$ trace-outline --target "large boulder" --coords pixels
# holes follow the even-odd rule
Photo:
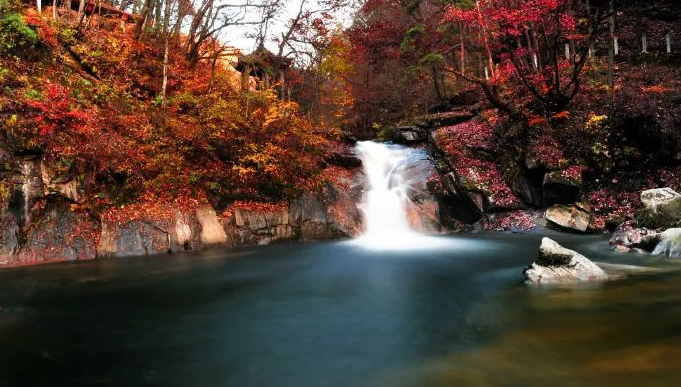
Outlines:
[[[641,200],[644,206],[636,215],[636,220],[639,226],[653,229],[677,227],[681,225],[681,195],[670,188],[661,188],[643,191],[641,195]]]
[[[573,205],[569,206],[563,205],[556,205],[546,210],[545,217],[549,223],[562,229],[583,232],[587,231],[590,221],[590,214],[583,208]]]
[[[596,264],[584,256],[572,250],[567,249],[561,246],[557,242],[545,237],[542,241],[537,259],[530,266],[525,269],[523,273],[528,283],[540,285],[571,284],[583,282],[598,281],[608,280],[608,274]]]
[[[557,171],[546,173],[544,177],[542,186],[545,204],[549,205],[558,204],[572,204],[578,199],[582,184],[581,173],[577,174],[573,176],[565,171],[569,170],[563,171]]]
[[[329,164],[335,165],[344,168],[352,168],[361,167],[362,163],[360,159],[356,156],[354,152],[350,147],[346,146],[339,146],[332,150],[325,159]]]
[[[641,193],[641,201],[645,207],[654,207],[676,197],[681,197],[681,195],[670,188],[666,187],[667,188],[662,188],[646,190]]]

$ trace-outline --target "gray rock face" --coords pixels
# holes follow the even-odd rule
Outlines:
[[[590,214],[583,209],[575,206],[556,205],[546,210],[545,217],[550,223],[564,229],[572,230],[582,232],[584,232],[588,229],[590,221]]]
[[[169,230],[168,225],[164,222],[158,221],[139,221],[129,221],[122,224],[103,224],[102,231],[98,248],[98,255],[111,258],[115,257],[132,256],[138,256],[158,254],[170,252],[172,244],[171,237],[174,233]]]
[[[227,220],[225,227],[227,234],[235,246],[265,244],[278,241],[283,241],[291,239],[296,235],[290,221],[289,207],[279,207],[262,210],[237,208],[233,210],[233,216]]]
[[[40,216],[40,222],[31,227],[26,235],[26,242],[21,255],[23,260],[32,261],[40,261],[49,258],[63,260],[84,260],[96,258],[96,246],[94,237],[100,232],[100,223],[91,218],[87,214],[70,211],[68,205],[61,200],[50,204]]]
[[[426,153],[422,153],[411,160],[408,166],[403,171],[403,176],[409,185],[407,195],[411,201],[407,205],[407,213],[409,222],[412,228],[420,232],[428,234],[436,234],[440,232],[442,227],[440,220],[440,207],[436,197],[430,191],[428,184],[433,176],[437,176],[437,170],[433,162]]]
[[[426,141],[428,138],[428,131],[422,128],[415,126],[407,126],[403,127],[398,127],[393,137],[393,141],[400,144],[410,144],[422,142]]]
[[[339,146],[338,148],[333,150],[326,158],[326,161],[330,164],[342,167],[343,168],[352,168],[361,167],[362,163],[360,159],[356,156],[353,150],[348,146]]]
[[[680,197],[681,195],[670,188],[666,187],[667,188],[662,188],[646,190],[641,193],[641,201],[645,207],[654,207],[658,205],[676,197]]]
[[[434,128],[453,125],[470,120],[474,117],[477,112],[481,110],[483,105],[479,104],[476,104],[472,106],[464,106],[458,109],[454,109],[447,112],[430,114],[422,117],[417,121],[420,121],[419,126],[430,128]]]
[[[363,184],[361,174],[356,173],[348,176],[337,176],[335,183],[326,183],[319,192],[305,192],[285,206],[267,209],[249,208],[235,208],[231,210],[232,215],[224,220],[224,227],[231,242],[234,246],[264,244],[289,240],[316,240],[357,236],[361,233],[362,218],[357,204],[361,198]]]
[[[681,259],[681,228],[671,228],[657,235],[658,242],[651,254],[658,255],[667,255],[673,259]]]
[[[300,226],[300,236],[302,240],[327,239],[331,237],[328,232],[326,211],[319,198],[312,194],[305,192],[297,199],[292,202],[291,207],[291,216],[294,222]]]
[[[636,220],[639,226],[653,229],[677,227],[681,225],[681,194],[674,191],[669,188],[661,188],[642,192],[641,199],[645,207],[636,214]]]
[[[607,280],[608,276],[604,270],[584,256],[572,250],[567,249],[561,246],[556,242],[548,238],[543,238],[536,261],[526,268],[523,273],[528,283],[540,285],[573,284],[582,282],[599,281]]]
[[[6,264],[10,263],[11,256],[12,256],[18,253],[20,248],[19,241],[19,228],[13,217],[8,216],[0,220],[0,264]]]

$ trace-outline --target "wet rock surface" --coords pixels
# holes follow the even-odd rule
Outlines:
[[[672,228],[664,231],[651,237],[652,241],[656,242],[655,246],[652,252],[653,255],[665,255],[673,259],[681,259],[681,228]]]
[[[337,147],[326,157],[326,161],[330,164],[344,168],[354,168],[361,167],[362,163],[360,159],[355,155],[353,149],[346,145],[342,145]]]
[[[395,129],[395,133],[393,136],[393,141],[399,144],[411,144],[423,142],[427,140],[429,131],[421,127],[415,126],[403,126]]]
[[[627,221],[619,226],[613,233],[609,241],[610,245],[614,247],[619,252],[640,252],[651,251],[653,250],[655,242],[650,238],[658,233],[653,230],[649,230],[645,228],[637,228],[633,221]]]
[[[572,284],[584,282],[604,281],[609,278],[608,274],[596,264],[577,252],[565,248],[561,246],[556,242],[548,238],[543,238],[536,260],[528,267],[523,272],[527,283],[539,285],[549,285]]]

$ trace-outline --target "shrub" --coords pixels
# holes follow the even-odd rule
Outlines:
[[[3,16],[0,20],[0,55],[7,55],[5,56],[24,54],[28,50],[32,49],[38,42],[38,37],[35,31],[28,26],[22,16],[16,13],[10,13]]]

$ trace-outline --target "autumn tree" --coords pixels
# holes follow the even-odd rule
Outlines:
[[[353,73],[348,82],[355,102],[353,111],[357,120],[357,126],[369,127],[396,120],[405,116],[427,113],[446,101],[452,90],[441,69],[453,53],[448,47],[450,36],[442,34],[440,27],[443,7],[438,1],[370,0],[365,2],[355,16],[353,24],[346,32],[351,48],[351,58]]]
[[[555,114],[563,110],[579,92],[591,45],[604,32],[608,15],[607,6],[596,1],[562,0],[536,0],[524,1],[502,0],[496,1],[478,0],[471,4],[457,2],[449,6],[443,18],[443,23],[456,23],[465,26],[470,36],[475,37],[472,44],[487,56],[482,71],[468,71],[464,69],[450,68],[448,70],[467,80],[479,85],[492,104],[516,117],[528,116],[526,108],[543,115]],[[521,91],[526,98],[519,99],[516,90]]]

